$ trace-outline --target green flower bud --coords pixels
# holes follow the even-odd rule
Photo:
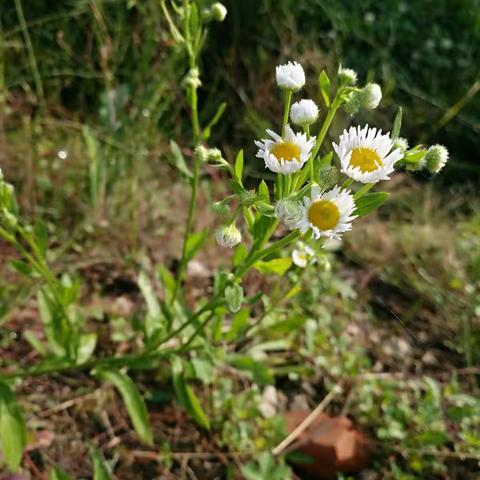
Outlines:
[[[212,17],[215,21],[219,22],[223,22],[225,20],[227,13],[227,9],[222,3],[218,2],[217,2],[212,5],[211,10]]]
[[[430,147],[427,152],[424,158],[425,158],[426,166],[429,171],[433,173],[439,173],[444,167],[448,160],[449,154],[447,149],[442,145],[437,144]]]
[[[200,162],[201,163],[206,163],[208,160],[208,150],[202,145],[200,145],[195,148],[195,154],[198,159]]]
[[[352,91],[348,96],[344,105],[345,112],[351,115],[356,114],[359,110],[362,104],[363,100],[363,91]]]

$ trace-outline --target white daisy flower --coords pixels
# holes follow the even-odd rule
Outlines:
[[[308,264],[315,262],[315,251],[310,247],[302,242],[298,242],[298,248],[295,248],[292,252],[292,260],[294,264],[300,268],[306,268]]]
[[[276,67],[276,81],[278,86],[282,89],[296,91],[300,90],[305,84],[305,74],[302,66],[297,62],[288,62],[287,64],[281,65]]]
[[[310,198],[305,197],[302,209],[303,216],[296,226],[302,233],[306,233],[310,228],[313,232],[315,238],[326,237],[332,239],[340,239],[342,233],[351,230],[351,223],[356,217],[353,213],[356,207],[353,196],[350,191],[343,190],[338,186],[327,192],[320,190],[319,186],[313,186]]]
[[[302,133],[294,133],[288,124],[285,130],[285,138],[283,138],[271,130],[266,130],[273,140],[267,139],[254,142],[259,148],[256,157],[264,159],[266,167],[275,173],[290,174],[299,171],[308,159],[315,142],[315,137],[307,138],[306,134]]]
[[[313,123],[318,119],[319,111],[317,106],[313,100],[307,99],[303,99],[291,105],[290,116],[291,120],[294,124],[298,125],[303,126],[309,125]]]
[[[393,142],[389,133],[384,134],[375,128],[369,128],[367,124],[362,130],[360,127],[352,127],[347,131],[346,129],[340,137],[339,145],[333,143],[333,148],[339,157],[341,162],[341,171],[351,178],[362,183],[375,183],[384,180],[388,180],[389,176],[394,170],[395,163],[402,158],[403,154],[399,149],[392,150],[393,146]]]

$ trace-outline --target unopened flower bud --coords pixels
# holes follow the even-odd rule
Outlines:
[[[344,68],[340,65],[338,72],[338,79],[340,84],[344,86],[348,86],[355,85],[357,81],[357,73],[352,69],[348,68]]]
[[[382,93],[381,88],[378,84],[374,83],[368,83],[363,90],[363,97],[362,106],[367,109],[372,110],[377,108],[382,98]]]
[[[302,66],[297,62],[288,62],[287,64],[281,65],[276,67],[276,80],[277,84],[281,89],[288,90],[297,91],[301,89],[305,84],[305,74]]]
[[[241,242],[242,238],[241,233],[236,226],[234,222],[229,225],[218,228],[215,235],[216,239],[218,245],[225,247],[232,248]]]
[[[426,167],[430,172],[435,173],[439,173],[448,161],[449,154],[447,149],[442,145],[437,144],[430,147],[427,152],[425,156]]]
[[[200,73],[198,68],[191,68],[185,78],[183,82],[186,87],[197,88],[199,88],[202,84],[201,80],[200,79]]]
[[[223,22],[225,20],[227,13],[227,9],[222,3],[218,2],[217,2],[212,5],[211,10],[212,17],[215,21],[219,22]]]
[[[302,126],[307,126],[315,122],[318,118],[319,111],[317,106],[313,100],[307,99],[302,99],[292,105],[290,113],[290,117],[292,122],[297,125]]]
[[[408,140],[403,137],[398,137],[393,140],[393,149],[397,149],[404,153],[408,150],[409,145],[408,144]]]
[[[290,229],[297,228],[298,223],[301,219],[302,215],[302,211],[299,202],[295,201],[291,199],[286,198],[281,200],[276,204],[275,209],[275,216]]]
[[[202,145],[200,145],[195,148],[195,154],[197,157],[200,163],[206,163],[208,160],[208,150]]]

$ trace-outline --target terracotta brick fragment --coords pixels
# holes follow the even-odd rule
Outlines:
[[[303,463],[295,466],[300,471],[307,473],[316,479],[323,480],[335,479],[338,473],[356,473],[367,467],[370,455],[371,447],[370,443],[363,433],[356,429],[347,417],[331,417],[325,414],[319,414],[315,420],[298,438],[294,445],[294,451],[311,457],[311,463]],[[290,432],[308,416],[310,412],[305,410],[293,410],[285,413],[288,433]]]

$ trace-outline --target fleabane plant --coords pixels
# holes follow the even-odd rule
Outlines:
[[[409,150],[407,139],[399,137],[401,125],[401,108],[397,114],[392,132],[384,132],[368,125],[353,125],[346,128],[336,141],[327,141],[327,133],[337,111],[342,108],[352,116],[362,108],[371,110],[379,106],[382,96],[381,87],[375,83],[358,86],[358,76],[354,70],[340,66],[334,86],[326,72],[322,71],[318,79],[319,93],[323,100],[324,112],[319,106],[319,102],[311,98],[301,98],[301,91],[307,81],[305,73],[300,63],[293,61],[276,67],[276,83],[283,95],[284,112],[276,130],[267,129],[265,138],[254,141],[257,148],[256,157],[263,161],[265,168],[277,175],[270,189],[263,179],[255,190],[247,190],[242,183],[243,153],[239,154],[233,167],[224,161],[215,163],[231,172],[234,194],[221,203],[224,208],[235,199],[238,205],[234,210],[237,217],[242,213],[243,221],[230,217],[229,224],[218,231],[230,230],[231,225],[243,223],[248,233],[241,237],[244,244],[250,236],[251,245],[243,260],[235,268],[232,281],[241,284],[241,276],[260,262],[263,270],[265,257],[278,265],[278,261],[285,257],[283,250],[296,241],[297,247],[292,251],[295,265],[305,268],[313,257],[311,248],[320,249],[326,240],[340,240],[343,234],[351,230],[358,218],[371,212],[385,202],[389,195],[385,192],[368,192],[378,183],[390,180],[395,171],[404,168],[409,171],[427,170],[437,174],[447,162],[448,153],[445,147],[438,145],[427,148],[419,145]],[[240,243],[226,241],[217,233],[218,243],[223,247],[231,247]],[[241,236],[238,232],[235,238],[239,240]]]

